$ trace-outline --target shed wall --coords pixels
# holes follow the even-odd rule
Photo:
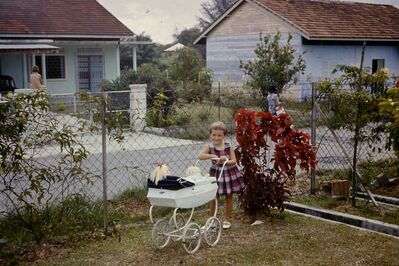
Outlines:
[[[255,59],[254,49],[260,41],[260,36],[280,31],[282,34],[281,42],[286,43],[289,31],[293,36],[291,43],[297,52],[301,52],[301,35],[293,28],[266,11],[264,11],[252,4],[245,2],[227,17],[214,29],[210,33],[207,38],[207,67],[213,71],[214,77],[214,88],[220,81],[222,87],[227,87],[232,86],[237,87],[241,87],[246,78],[240,66],[240,61],[246,62]],[[294,86],[290,93],[293,98],[300,97],[298,86]]]

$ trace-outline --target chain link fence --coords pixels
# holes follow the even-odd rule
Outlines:
[[[87,130],[77,132],[80,141],[89,152],[89,156],[84,162],[83,167],[95,176],[91,184],[83,183],[75,184],[69,188],[68,193],[82,193],[93,199],[102,200],[106,189],[107,200],[112,200],[128,190],[145,188],[147,178],[156,165],[163,163],[169,167],[173,175],[184,176],[187,167],[196,163],[198,153],[208,140],[208,126],[215,121],[224,121],[228,127],[227,140],[237,145],[234,134],[234,115],[240,108],[249,108],[261,111],[264,107],[260,98],[237,88],[226,88],[214,91],[211,97],[201,102],[178,102],[172,106],[155,109],[152,107],[147,110],[147,105],[135,105],[134,90],[106,92],[106,114],[119,113],[126,118],[119,121],[124,125],[124,139],[120,142],[112,136],[112,129],[107,131],[105,140],[101,130],[102,125],[94,121],[100,107],[96,104],[83,101],[79,96],[71,94],[50,95],[51,108],[50,113],[63,125],[69,125],[77,129],[81,123],[88,124]],[[316,98],[316,102],[320,109],[314,108],[311,97],[306,97],[300,101],[292,99],[289,94],[300,95],[300,91],[291,90],[280,98],[286,112],[292,117],[294,126],[314,135],[314,143],[317,147],[317,156],[318,162],[316,173],[319,179],[328,178],[346,179],[350,176],[350,159],[353,155],[353,132],[343,129],[332,129],[329,123],[330,113],[329,104]],[[385,148],[385,138],[381,142],[371,145],[362,142],[359,151],[359,166],[366,181],[378,175],[394,162],[393,153]],[[45,164],[57,163],[57,157],[62,156],[59,150],[49,143],[44,145],[42,151],[34,158]],[[204,174],[208,172],[209,162],[199,162]],[[305,85],[312,89],[317,87],[309,83]],[[89,130],[91,126],[99,128],[97,130]],[[375,165],[372,171],[366,166]],[[107,179],[102,179],[105,173]]]

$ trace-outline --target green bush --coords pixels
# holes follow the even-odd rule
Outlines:
[[[171,121],[169,113],[170,113],[168,105],[168,97],[162,92],[164,91],[160,91],[155,97],[153,102],[153,106],[149,109],[146,115],[147,126],[151,126],[156,127],[161,127],[170,126],[172,122]]]
[[[112,200],[115,201],[121,201],[135,198],[136,199],[145,199],[147,194],[147,189],[139,189],[133,188],[135,189],[128,189],[124,191],[118,195]]]
[[[172,125],[181,126],[188,125],[192,119],[192,115],[190,113],[186,112],[176,112],[170,116],[171,123]]]
[[[87,196],[79,194],[72,194],[56,205],[33,210],[28,206],[22,207],[18,212],[10,212],[4,217],[0,219],[0,238],[5,238],[11,243],[22,243],[35,240],[44,240],[59,236],[65,237],[69,239],[79,238],[84,236],[84,234],[92,232],[103,226],[103,214],[104,210],[102,201],[93,201]],[[126,216],[110,206],[108,220],[110,225],[119,223],[119,221],[128,219]],[[124,198],[143,197],[140,191],[129,191],[119,197]]]
[[[210,85],[198,83],[197,81],[187,81],[183,84],[184,83],[178,83],[175,87],[176,92],[179,99],[189,103],[192,102],[200,102],[207,98],[208,97],[211,90],[211,89]]]
[[[389,183],[389,179],[397,176],[397,172],[399,161],[397,158],[393,158],[380,160],[374,160],[370,159],[360,163],[359,167],[361,171],[363,179],[366,185],[369,185],[372,189],[376,189],[380,187],[387,187]]]
[[[65,104],[57,104],[56,108],[56,112],[57,111],[61,112],[66,110],[66,108]]]

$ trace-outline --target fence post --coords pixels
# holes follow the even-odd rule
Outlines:
[[[315,104],[316,100],[316,84],[314,83],[312,83],[312,101],[311,124],[311,141],[312,145],[316,146],[316,125],[317,113],[317,109]],[[314,195],[316,190],[316,169],[312,169],[311,172],[311,194]]]
[[[131,84],[130,86],[129,84],[130,92],[130,126],[135,130],[143,130],[146,126],[146,122],[145,117],[146,119],[147,105],[146,98],[147,84]]]
[[[107,186],[107,167],[106,146],[106,119],[105,121],[106,113],[106,100],[105,93],[106,92],[102,91],[100,99],[101,103],[101,114],[102,136],[102,165],[103,187],[103,206],[104,208],[103,213],[103,217],[104,229],[105,235],[107,235],[108,223],[108,207]]]
[[[77,96],[75,93],[73,96],[73,100],[74,114],[78,113],[77,112]]]

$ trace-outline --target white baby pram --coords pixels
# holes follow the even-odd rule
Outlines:
[[[194,253],[200,248],[202,236],[209,246],[215,246],[221,238],[221,221],[216,217],[217,211],[217,204],[216,195],[218,187],[217,181],[221,176],[227,161],[221,166],[220,177],[199,176],[193,176],[181,178],[173,178],[163,183],[160,181],[157,186],[149,185],[147,197],[151,205],[149,212],[151,222],[153,223],[153,206],[174,208],[172,217],[163,217],[155,222],[152,231],[152,242],[157,249],[161,249],[165,247],[169,244],[171,239],[175,241],[182,241],[184,249],[190,254]],[[211,201],[215,199],[215,213],[207,219],[206,223],[202,227],[196,223],[191,221],[194,213],[194,209]],[[188,219],[178,212],[179,209],[191,209],[190,215]],[[195,165],[197,166],[198,160]],[[178,184],[174,183],[175,180]]]

